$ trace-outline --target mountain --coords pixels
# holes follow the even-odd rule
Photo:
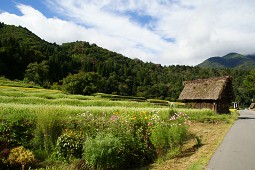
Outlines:
[[[198,67],[203,68],[226,68],[243,69],[247,69],[247,70],[255,68],[255,55],[243,55],[236,53],[230,53],[222,57],[212,57],[197,65]]]
[[[104,85],[102,89],[98,89],[98,92],[103,92],[103,93],[124,95],[164,99],[167,97],[175,99],[177,98],[182,88],[182,80],[180,75],[182,72],[193,68],[194,67],[183,66],[185,67],[179,66],[177,74],[174,73],[175,69],[170,67],[166,68],[160,65],[149,62],[144,62],[138,59],[132,59],[90,43],[83,41],[70,42],[59,45],[55,43],[50,43],[43,40],[29,30],[20,26],[7,25],[0,22],[0,75],[13,80],[15,79],[33,82],[45,87],[49,88],[54,84],[61,88],[64,79],[70,75],[75,75],[80,72],[93,72],[99,75]],[[187,71],[187,73],[192,73],[192,71]],[[193,74],[191,74],[190,78],[192,78]]]
[[[47,59],[47,55],[48,56],[53,54],[48,51],[53,51],[54,45],[43,40],[39,37],[27,29],[20,26],[18,27],[11,25],[7,25],[0,22],[0,74],[12,79],[22,79],[24,75],[24,71],[27,67],[29,63],[40,62]]]
[[[175,101],[183,88],[183,81],[190,80],[213,77],[226,76],[230,76],[235,77],[234,87],[237,92],[237,97],[243,101],[247,98],[244,93],[238,91],[242,84],[244,76],[248,74],[248,70],[243,70],[204,68],[188,66],[182,66],[178,65],[166,66],[149,62],[144,62],[138,59],[132,59],[90,43],[83,41],[70,42],[59,45],[55,43],[50,43],[42,39],[27,29],[20,26],[7,25],[0,22],[0,75],[13,80],[16,79],[34,83],[47,88],[62,88],[66,79],[71,80],[70,85],[75,84],[79,84],[80,79],[84,80],[79,75],[88,76],[85,84],[87,89],[92,89],[102,93],[151,98],[164,99]],[[225,68],[227,63],[234,67],[239,66],[241,60],[245,67],[248,65],[254,66],[254,56],[245,56],[238,54],[230,54],[223,57],[217,57],[209,59],[209,67],[213,62],[216,68]],[[98,78],[101,85],[97,90],[93,84],[88,83],[94,78]]]

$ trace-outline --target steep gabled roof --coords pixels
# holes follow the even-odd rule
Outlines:
[[[184,82],[184,86],[185,86],[179,97],[179,100],[217,100],[221,98],[221,95],[224,89],[226,88],[227,84],[231,82],[232,80],[232,78],[228,76],[224,77],[219,77],[207,79],[201,79],[190,81],[186,81]]]

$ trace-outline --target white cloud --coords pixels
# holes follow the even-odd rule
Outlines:
[[[245,54],[255,53],[253,46],[253,40],[255,37],[255,1],[251,0],[226,0],[222,1],[218,0],[164,0],[166,1],[158,0],[151,1],[143,0],[104,0],[100,1],[84,0],[47,0],[48,6],[55,11],[58,18],[47,18],[42,13],[31,7],[23,5],[18,5],[19,10],[23,13],[19,16],[5,12],[0,14],[0,21],[10,24],[20,25],[26,27],[45,40],[58,43],[82,40],[97,44],[105,48],[121,53],[126,56],[162,64],[167,65],[177,64],[194,65],[199,63],[211,56],[224,55],[230,52],[237,52]],[[141,22],[144,24],[138,23],[143,19],[148,19]],[[171,39],[175,41],[168,41]]]
[[[71,40],[76,40],[79,36],[72,34],[80,30],[82,31],[86,31],[83,27],[79,27],[79,26],[71,22],[64,21],[57,18],[47,18],[40,13],[40,12],[29,6],[22,5],[18,5],[19,10],[21,11],[23,15],[19,16],[12,14],[7,13],[7,12],[0,14],[0,20],[8,24],[13,24],[17,26],[21,25],[22,26],[26,27],[36,34],[37,35],[41,37],[41,38],[51,42],[55,42],[59,43]]]

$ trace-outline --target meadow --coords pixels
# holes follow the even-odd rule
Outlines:
[[[54,90],[44,89],[33,85],[20,82],[16,82],[1,78],[0,81],[0,131],[1,135],[0,140],[1,159],[0,164],[5,169],[20,169],[20,166],[25,169],[29,167],[33,169],[77,169],[126,169],[146,167],[156,168],[163,166],[156,164],[161,161],[166,162],[181,155],[187,144],[193,141],[190,147],[198,150],[202,145],[203,141],[199,132],[193,130],[195,125],[231,124],[236,118],[235,114],[227,115],[218,115],[211,111],[206,109],[200,110],[183,108],[179,103],[171,104],[166,101],[144,99],[112,95],[96,94],[92,96],[74,95],[66,94],[59,90]],[[202,163],[201,167],[205,166],[206,162]]]

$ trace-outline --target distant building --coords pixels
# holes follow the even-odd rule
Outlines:
[[[249,109],[255,109],[255,103],[251,103],[251,106],[250,104]]]
[[[201,79],[190,81],[185,81],[184,84],[184,88],[181,93],[178,100],[182,100],[193,108],[199,108],[197,109],[207,108],[211,109],[218,113],[229,113],[229,108],[234,97],[232,83],[232,79],[230,76],[220,77],[205,79]]]
[[[232,105],[233,109],[239,109],[239,105],[238,102],[232,102]]]

